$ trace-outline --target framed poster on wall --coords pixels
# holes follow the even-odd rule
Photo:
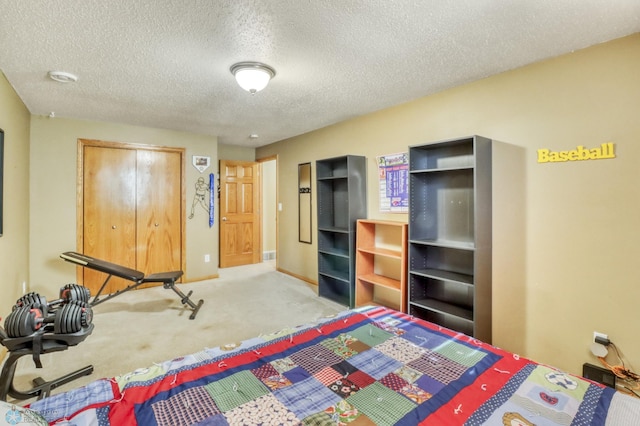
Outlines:
[[[391,154],[377,157],[379,176],[380,212],[385,213],[407,213],[409,204],[408,197],[408,179],[409,173],[408,154],[404,151],[403,153]]]
[[[3,192],[4,172],[3,168],[4,160],[4,131],[0,128],[0,236],[4,235],[3,234]]]

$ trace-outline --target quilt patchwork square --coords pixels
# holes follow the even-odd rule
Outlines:
[[[345,400],[341,400],[339,403],[331,407],[327,408],[323,414],[330,417],[331,426],[337,425],[346,426],[344,425],[353,426],[375,426],[375,423],[365,415],[360,412],[352,405]],[[327,418],[324,415],[323,420]]]
[[[291,385],[293,383],[283,375],[278,374],[276,375],[261,379],[261,380],[269,389],[273,391],[273,390],[283,388]]]
[[[420,372],[410,367],[403,365],[398,369],[394,371],[395,374],[402,378],[409,383],[413,383],[417,381],[423,374]]]
[[[391,373],[379,380],[379,382],[393,391],[397,392],[409,383],[399,376],[394,373]]]
[[[361,388],[365,387],[376,381],[376,380],[364,372],[358,370],[354,372],[347,375],[346,378],[348,378],[350,382],[354,383],[356,385]]]
[[[434,347],[434,352],[440,353],[447,358],[467,367],[471,367],[475,365],[485,358],[487,354],[483,351],[473,347],[458,343],[458,342],[449,341],[435,348]]]
[[[438,393],[442,389],[447,385],[427,375],[421,375],[415,382],[414,384],[421,389],[430,394],[434,395]]]
[[[383,354],[375,349],[374,348],[350,358],[349,363],[366,373],[377,380],[399,368],[403,364],[398,361]]]
[[[372,347],[363,342],[355,339],[354,340],[347,343],[345,344],[348,348],[356,353],[364,352],[365,351],[371,348]]]
[[[337,423],[332,416],[325,412],[319,412],[311,415],[302,420],[301,425],[306,426],[335,426]]]
[[[346,399],[346,401],[368,417],[377,425],[391,425],[396,423],[410,411],[416,407],[415,403],[377,382],[375,382]]]
[[[277,375],[279,374],[277,370],[270,364],[265,364],[257,368],[251,370],[251,371],[258,379],[262,379]]]
[[[370,323],[350,331],[349,334],[353,337],[366,344],[371,347],[375,346],[382,343],[394,335]]]
[[[338,356],[332,351],[321,345],[312,345],[295,353],[290,356],[291,360],[295,362],[299,366],[303,368],[312,374],[316,373],[324,368],[340,362],[344,359]]]
[[[347,361],[343,361],[341,362],[333,365],[332,368],[338,372],[338,373],[344,377],[345,377],[350,374],[352,374],[358,371],[359,371],[355,366],[351,364]]]
[[[429,351],[421,356],[421,357],[407,364],[411,367],[429,376],[442,383],[447,384],[459,378],[467,369],[467,367],[459,364],[436,352]]]
[[[341,398],[315,379],[316,378],[310,377],[308,379],[294,384],[288,387],[274,391],[273,394],[283,405],[292,409],[298,418],[303,419],[317,412],[323,411],[329,407],[335,405]]]
[[[356,354],[357,352],[353,349],[348,346],[342,341],[336,338],[337,339],[327,339],[320,343],[323,346],[332,351],[337,355],[344,359],[347,359]]]
[[[412,323],[408,323],[405,328],[406,332],[402,337],[422,348],[429,349],[434,349],[446,343],[450,338],[440,333],[419,326]]]
[[[346,398],[352,395],[359,390],[361,390],[359,386],[352,382],[347,378],[341,378],[328,385],[328,388],[338,395],[342,398]]]
[[[270,363],[278,373],[283,373],[292,369],[296,367],[297,366],[293,360],[292,360],[288,357],[284,357],[275,360],[271,362]]]
[[[414,402],[419,405],[431,398],[433,395],[423,390],[417,386],[408,382],[405,386],[398,390],[398,392]]]
[[[206,385],[205,388],[211,396],[220,410],[225,412],[268,393],[269,389],[249,371],[245,370]]]
[[[283,373],[283,376],[292,383],[297,383],[305,380],[312,376],[308,371],[298,366],[294,368]]]
[[[397,318],[389,316],[373,323],[376,326],[384,330],[397,336],[403,335],[406,331],[399,327],[403,322]]]
[[[528,379],[530,381],[566,394],[576,399],[583,399],[584,396],[589,387],[588,382],[580,381],[566,373],[555,370],[549,367],[540,365],[535,368]]]
[[[402,338],[397,337],[393,337],[376,346],[375,349],[388,356],[395,359],[404,364],[408,363],[422,356],[426,351],[425,349],[421,348],[410,342]]]
[[[202,387],[195,387],[183,391],[165,400],[152,404],[152,409],[156,420],[159,426],[165,425],[186,426],[194,424],[214,415],[220,413],[220,411],[207,391]]]
[[[326,386],[329,385],[342,378],[343,376],[331,367],[326,367],[313,375],[318,381]]]
[[[259,425],[299,425],[300,421],[293,412],[289,411],[273,394],[267,394],[256,399],[245,403],[223,414],[230,424]]]

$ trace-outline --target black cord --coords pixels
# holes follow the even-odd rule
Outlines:
[[[609,345],[613,347],[616,353],[618,358],[621,363],[623,368],[626,370],[626,367],[624,361],[620,355],[619,351],[617,347],[614,343],[610,341]]]
[[[637,397],[640,398],[640,394],[627,386],[624,386],[624,388]]]
[[[610,341],[609,345],[613,347],[615,351],[617,356],[621,363],[623,368],[623,372],[626,377],[626,380],[635,382],[639,382],[640,380],[640,375],[639,375],[628,369],[625,365],[624,360],[621,356],[619,351],[617,347],[614,343]]]

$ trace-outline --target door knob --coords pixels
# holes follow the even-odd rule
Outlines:
[[[157,223],[155,223],[155,227],[158,227],[160,225]]]
[[[222,217],[222,221],[227,221],[227,218],[226,217]]]
[[[112,225],[112,229],[116,229],[116,225]]]

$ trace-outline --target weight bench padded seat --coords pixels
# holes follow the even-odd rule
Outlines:
[[[98,259],[75,252],[68,251],[61,254],[60,257],[65,260],[74,264],[99,271],[108,274],[108,276],[93,299],[90,303],[93,306],[108,300],[120,294],[133,289],[145,283],[162,283],[165,289],[170,289],[176,293],[181,299],[181,303],[188,306],[192,311],[189,319],[194,320],[204,301],[201,299],[195,304],[190,298],[192,290],[186,295],[175,286],[177,280],[183,275],[183,271],[173,271],[150,274],[145,276],[143,272],[109,262],[104,260]],[[123,289],[108,295],[101,299],[100,297],[104,288],[112,276],[120,277],[134,283]]]

